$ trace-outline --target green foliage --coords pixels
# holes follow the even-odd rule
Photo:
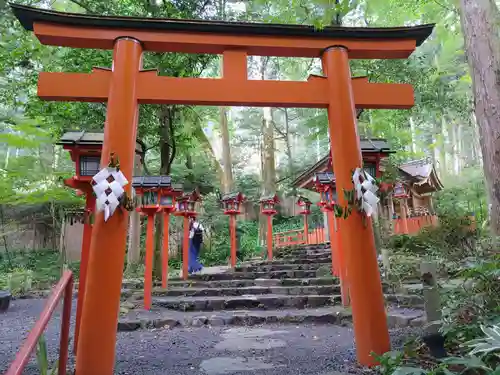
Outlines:
[[[436,227],[428,227],[424,229],[416,235],[411,236],[405,235],[400,235],[392,236],[387,247],[394,249],[395,251],[413,255],[424,256],[429,256],[434,255],[444,257],[450,260],[462,259],[475,254],[477,242],[479,238],[479,232],[476,230],[471,230],[469,227],[471,223],[468,218],[443,215],[439,217],[439,225]]]
[[[479,353],[485,355],[494,352],[500,351],[500,325],[496,325],[491,327],[487,327],[481,324],[481,329],[484,333],[485,337],[469,341],[463,345],[473,350],[468,355],[475,355]]]
[[[464,346],[474,349],[463,356],[453,356],[445,358],[439,361],[425,362],[425,366],[420,367],[418,353],[409,351],[406,347],[404,352],[392,351],[379,356],[372,354],[379,364],[376,366],[375,370],[382,375],[452,375],[468,373],[473,369],[475,373],[492,375],[500,373],[500,364],[497,356],[491,356],[492,353],[497,353],[500,349],[500,326],[483,327],[483,334],[487,337],[481,337],[467,343]],[[475,355],[482,352],[482,358]]]
[[[228,223],[217,226],[217,231],[211,232],[217,234],[212,237],[209,249],[204,243],[200,256],[201,261],[205,266],[209,266],[227,264],[230,254],[229,229]],[[248,221],[243,221],[236,224],[238,225],[237,230],[240,236],[238,254],[238,261],[244,261],[259,253],[256,247],[258,235],[258,226],[256,222]]]
[[[36,355],[37,363],[40,373],[40,375],[53,375],[57,374],[58,368],[58,360],[52,369],[50,369],[49,364],[48,357],[48,353],[45,336],[43,334],[39,339],[36,351]]]
[[[458,287],[444,294],[443,323],[443,329],[448,339],[452,342],[464,343],[477,337],[482,333],[482,326],[488,326],[500,324],[500,285],[498,281],[500,274],[500,257],[497,253],[492,256],[482,255],[469,259],[457,276],[463,278],[463,283]]]
[[[484,182],[484,177],[481,169],[475,168],[467,168],[462,175],[447,179],[443,181],[446,187],[445,189],[436,194],[436,210],[439,216],[447,215],[462,216],[475,215],[478,222],[484,221],[487,217],[487,203],[486,192]]]
[[[1,253],[0,260],[0,289],[9,289],[13,295],[25,295],[33,290],[48,289],[60,279],[62,263],[60,259],[60,254],[58,251],[44,250],[38,251],[21,251],[13,252],[10,261],[6,254]],[[79,269],[79,262],[69,264],[69,268],[74,272],[76,278],[78,277]]]

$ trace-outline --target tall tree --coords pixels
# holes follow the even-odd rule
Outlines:
[[[466,51],[473,83],[475,115],[479,126],[480,141],[483,157],[483,166],[491,209],[490,218],[490,226],[493,234],[500,235],[500,110],[499,106],[500,100],[500,45],[499,28],[500,14],[497,6],[493,0],[461,0],[460,4],[462,27],[465,41]]]

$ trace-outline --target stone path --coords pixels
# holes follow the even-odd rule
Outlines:
[[[308,323],[283,325],[274,323],[252,327],[182,327],[174,329],[162,328],[143,329],[131,332],[121,332],[117,333],[116,375],[250,375],[340,375],[350,373],[363,373],[355,362],[355,352],[352,328],[335,325],[313,324]],[[45,301],[38,299],[14,301],[8,313],[0,316],[0,373],[4,372],[38,316]],[[60,310],[50,322],[46,332],[46,337],[51,363],[56,361],[60,326]],[[419,334],[419,328],[407,328],[391,329],[391,337],[394,349],[399,348],[410,335]],[[33,360],[23,375],[39,375],[36,365]],[[70,365],[74,365],[74,358],[70,358]]]
[[[124,282],[122,293],[122,313],[118,327],[118,331],[132,331],[142,329],[168,327],[242,325],[247,326],[277,323],[313,323],[349,325],[352,317],[350,309],[341,307],[340,288],[337,280],[330,275],[331,255],[329,246],[315,245],[292,250],[286,253],[276,254],[276,259],[271,262],[259,261],[244,264],[232,271],[224,267],[204,274],[191,276],[187,282],[178,278],[170,280],[167,290],[156,286],[153,291],[152,310],[147,312],[143,308],[143,299],[142,280]],[[388,309],[388,322],[390,327],[417,326],[424,324],[421,296],[410,294],[394,294],[386,290]]]
[[[223,269],[194,277],[186,282],[179,279],[171,280],[168,289],[155,288],[152,311],[142,309],[142,281],[129,281],[124,283],[122,293],[122,315],[118,324],[116,364],[115,374],[124,375],[196,374],[215,375],[231,374],[236,375],[335,375],[361,372],[355,362],[355,353],[350,310],[339,305],[339,285],[332,276],[322,276],[330,266],[329,248],[299,249],[269,263],[261,261],[243,265],[233,272]],[[4,371],[38,317],[45,299],[14,300],[8,313],[0,315],[0,374]],[[397,295],[388,293],[388,320],[395,349],[410,335],[417,333],[424,322],[421,309],[412,307],[421,304],[421,297],[413,295]],[[56,359],[61,318],[58,312],[49,324],[46,335],[51,361]],[[33,361],[24,375],[39,374]]]

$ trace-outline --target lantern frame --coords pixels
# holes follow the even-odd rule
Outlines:
[[[104,133],[100,132],[90,132],[74,130],[64,133],[60,139],[56,144],[63,146],[63,149],[69,151],[71,159],[75,165],[75,174],[72,179],[79,182],[91,182],[94,175],[98,173],[100,169],[103,141],[104,143]],[[140,144],[136,142],[136,155],[142,154],[142,148]],[[91,165],[92,163],[93,168],[87,168]]]
[[[301,196],[300,195],[297,201],[297,204],[300,208],[299,214],[306,215],[312,214],[311,213],[311,207],[312,203],[308,198]]]
[[[399,181],[395,183],[393,189],[393,198],[398,199],[405,199],[409,198],[410,195],[408,189],[404,184],[403,182]]]
[[[277,212],[276,207],[275,207],[280,201],[277,195],[268,195],[270,196],[265,196],[261,197],[259,201],[260,205],[261,213],[265,215],[275,215]]]
[[[326,211],[333,210],[336,203],[334,198],[335,190],[335,175],[331,172],[321,172],[315,174],[314,180],[315,186],[316,191],[320,194],[320,201],[316,204],[321,208]]]
[[[198,213],[196,212],[195,207],[197,202],[201,201],[201,197],[199,193],[195,190],[190,193],[185,193],[176,199],[177,203],[176,206],[175,215],[179,216],[192,217],[196,217]]]
[[[237,215],[241,213],[241,205],[247,198],[240,192],[235,192],[224,195],[221,199],[225,215]]]
[[[165,210],[171,212],[175,210],[175,201],[176,197],[182,194],[182,188],[177,185],[172,185],[170,176],[164,176],[133,176],[132,186],[135,190],[137,195],[141,197],[140,202],[139,211],[147,213],[152,213],[161,210]],[[167,201],[163,200],[168,197]]]

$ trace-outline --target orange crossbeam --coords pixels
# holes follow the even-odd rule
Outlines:
[[[317,38],[278,36],[244,35],[228,35],[193,31],[188,33],[184,33],[168,31],[152,31],[131,29],[126,31],[126,36],[140,40],[145,51],[190,53],[203,54],[221,54],[229,49],[244,49],[248,55],[291,57],[320,57],[324,50],[333,45],[341,45],[347,47],[350,59],[397,59],[409,57],[416,47],[416,41],[412,39],[349,39],[317,37]],[[78,48],[113,49],[114,44],[117,39],[124,36],[124,30],[119,28],[92,28],[73,25],[69,25],[34,22],[34,32],[42,44]]]
[[[196,78],[181,78],[157,76],[155,71],[144,71],[139,74],[137,93],[139,104],[178,104],[228,106],[246,106],[327,108],[329,100],[326,78],[314,76],[306,82],[258,80],[243,80]],[[40,73],[38,94],[41,99],[56,101],[106,102],[111,72],[104,70],[95,70],[92,74],[72,73]],[[373,108],[380,109],[407,109],[414,105],[414,94],[412,86],[408,84],[369,83],[367,78],[353,78],[352,83],[356,107],[363,109]]]

